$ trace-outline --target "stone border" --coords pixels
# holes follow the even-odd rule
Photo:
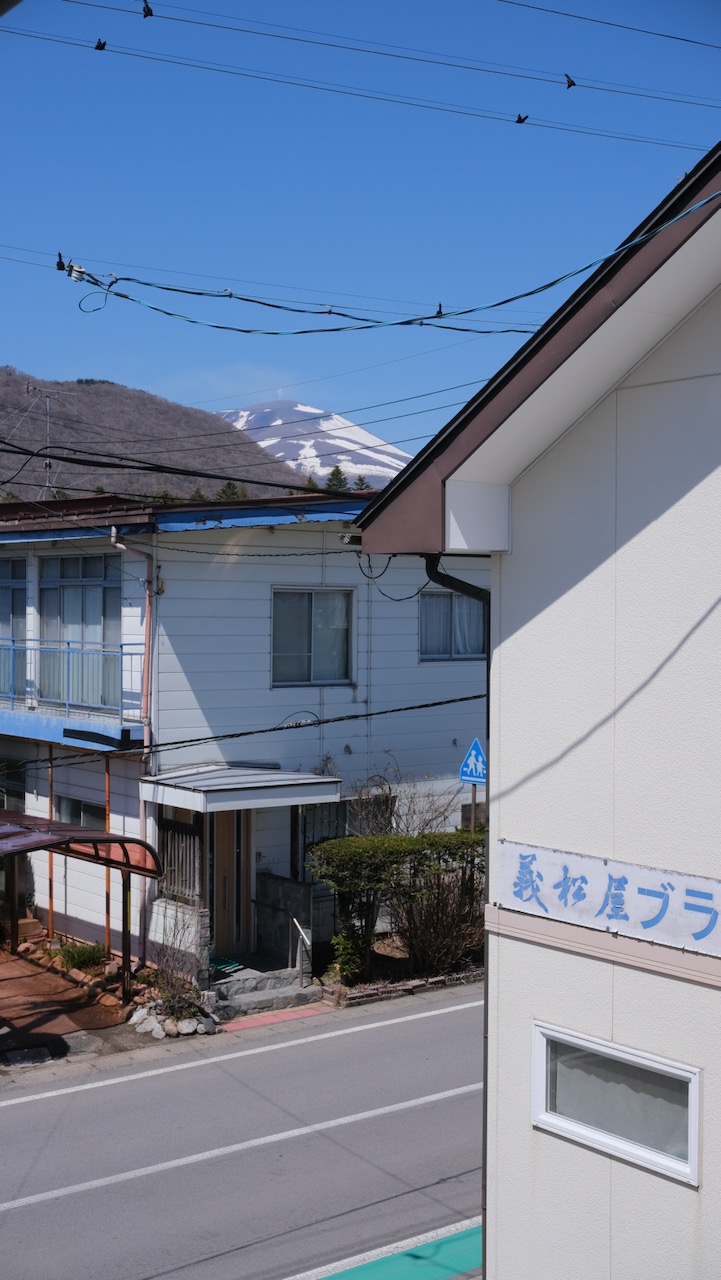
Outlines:
[[[464,985],[481,981],[485,972],[482,967],[457,973],[424,979],[412,979],[397,983],[382,983],[367,985],[355,988],[346,988],[341,986],[323,987],[323,998],[339,1007],[353,1006],[393,999],[415,994],[421,991],[457,985]]]

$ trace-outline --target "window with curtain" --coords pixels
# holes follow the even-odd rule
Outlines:
[[[42,699],[68,702],[74,705],[118,707],[120,698],[121,582],[121,555],[113,553],[107,555],[44,557],[40,563],[40,634],[41,642],[39,692]]]
[[[482,603],[475,599],[446,591],[423,591],[420,596],[420,657],[422,661],[470,659],[484,656],[484,609]]]
[[[272,646],[272,685],[344,684],[350,681],[350,640],[351,592],[321,589],[304,591],[276,590],[273,595]]]
[[[537,1025],[534,1029],[534,1124],[601,1150],[692,1183],[696,1179],[698,1110],[698,1070],[584,1036],[578,1036]]]
[[[26,691],[26,565],[25,558],[0,558],[0,696],[11,697],[15,695],[24,696]]]

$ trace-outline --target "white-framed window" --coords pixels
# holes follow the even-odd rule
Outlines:
[[[120,552],[106,554],[47,556],[41,558],[39,567],[40,657],[38,672],[38,692],[41,700],[63,702],[79,706],[120,707],[121,585],[122,573]]]
[[[420,594],[420,660],[425,661],[476,659],[484,656],[484,609],[481,601],[459,594],[441,590],[427,590]]]
[[[533,1024],[532,1121],[534,1126],[694,1186],[698,1186],[700,1070],[636,1050],[541,1023]]]
[[[274,686],[349,683],[351,676],[350,635],[352,591],[330,589],[293,590],[277,589],[273,592],[272,612],[272,682]]]

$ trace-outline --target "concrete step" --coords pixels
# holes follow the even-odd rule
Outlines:
[[[18,922],[18,934],[20,942],[32,939],[37,939],[43,937],[46,933],[45,929],[41,922],[33,918],[21,918]]]
[[[216,1006],[216,1011],[223,1019],[228,1015],[234,1016],[269,1011],[305,1005],[321,1001],[323,997],[323,991],[318,985],[301,988],[295,985],[242,993],[238,993],[226,1001],[219,1000]]]
[[[297,968],[290,968],[262,971],[243,966],[232,974],[213,982],[211,989],[217,993],[219,999],[233,1001],[241,995],[275,989],[284,989],[295,984],[299,985],[299,973]]]

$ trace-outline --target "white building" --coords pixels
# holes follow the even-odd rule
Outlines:
[[[6,805],[37,815],[147,838],[162,854],[166,872],[159,897],[135,883],[131,925],[139,951],[167,930],[168,903],[179,904],[200,962],[279,946],[289,913],[308,916],[310,893],[303,874],[306,849],[318,836],[345,832],[345,801],[371,776],[387,773],[422,779],[429,789],[455,796],[448,820],[460,822],[461,789],[454,785],[466,746],[483,727],[484,607],[432,584],[415,558],[361,557],[355,522],[368,496],[318,494],[224,504],[153,504],[105,497],[67,502],[5,504],[0,510],[0,753]],[[51,890],[47,854],[34,854],[25,891],[41,917],[65,933],[102,937],[107,922],[102,869],[54,856]],[[120,885],[111,885],[111,941],[118,946]],[[477,561],[476,582],[489,581],[487,564]]]
[[[489,860],[486,1276],[491,1280],[709,1280],[719,1274],[718,1241],[721,1224],[721,238],[721,146],[715,148],[361,517],[364,549],[372,553],[492,553],[492,606]]]

